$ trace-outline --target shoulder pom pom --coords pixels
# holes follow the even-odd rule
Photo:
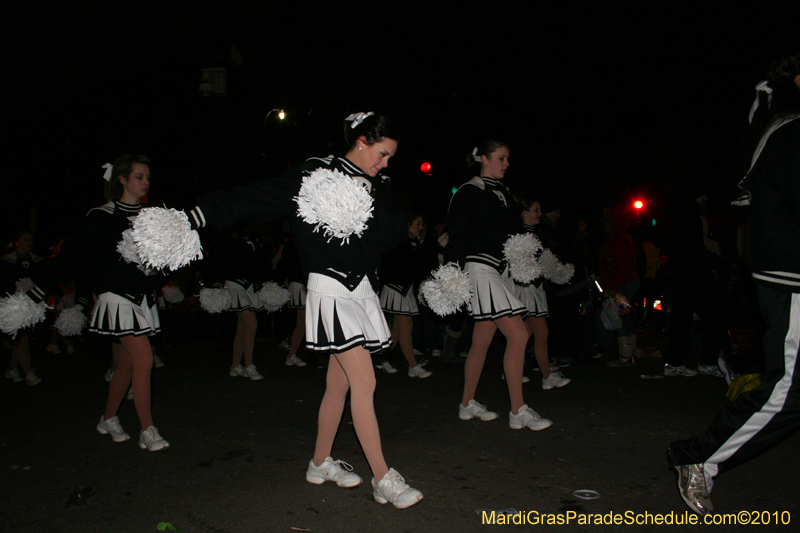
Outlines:
[[[290,292],[286,289],[273,282],[267,282],[257,293],[259,298],[264,306],[264,309],[269,312],[275,312],[285,305],[291,298]]]
[[[29,297],[20,291],[12,295],[0,298],[0,331],[9,335],[14,339],[19,330],[33,326],[38,323],[44,321],[45,317],[46,304],[44,302],[36,303]]]
[[[454,262],[440,267],[433,272],[431,278],[423,282],[420,287],[420,296],[434,312],[440,316],[444,316],[452,314],[470,300],[472,292],[471,283],[467,274],[460,269]]]
[[[505,257],[508,262],[511,277],[516,281],[522,283],[529,283],[541,276],[543,272],[541,267],[537,261],[536,255],[542,251],[542,245],[539,239],[535,235],[528,233],[514,235],[508,238],[504,245],[504,253]]]
[[[315,225],[314,231],[324,228],[324,237],[343,239],[342,244],[348,242],[351,235],[360,236],[367,227],[366,222],[372,216],[373,200],[366,188],[356,180],[339,171],[319,168],[304,178],[298,195],[294,199],[298,206],[297,213],[306,223]]]
[[[232,304],[232,296],[228,290],[223,289],[202,288],[199,295],[199,300],[202,308],[211,314],[217,314],[230,308]]]
[[[188,264],[194,260],[202,258],[202,248],[198,233],[192,229],[186,213],[174,209],[160,208],[144,208],[133,220],[132,237],[142,264],[148,267],[158,270],[167,269],[176,270]]]
[[[87,323],[87,318],[83,311],[83,305],[77,305],[61,312],[55,322],[54,327],[61,335],[66,337],[79,335]]]
[[[566,264],[561,263],[553,253],[549,250],[545,249],[542,253],[538,260],[543,272],[544,277],[554,283],[559,284],[564,284],[568,283],[574,274],[574,265],[568,263]]]
[[[175,304],[182,302],[185,298],[184,294],[178,286],[172,285],[166,285],[162,288],[162,292],[165,300],[170,303]]]

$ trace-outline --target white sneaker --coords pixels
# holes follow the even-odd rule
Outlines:
[[[442,355],[442,354],[441,350],[437,349],[433,349],[431,353],[431,356],[434,357],[441,357]]]
[[[550,390],[550,389],[563,387],[571,382],[571,378],[567,378],[560,372],[552,372],[548,378],[542,380],[542,388],[545,390]]]
[[[153,363],[155,368],[161,368],[165,366],[164,362],[163,362],[159,356],[155,355],[153,357]]]
[[[144,450],[145,449],[149,451],[158,451],[169,447],[169,443],[161,437],[158,431],[153,425],[141,432],[139,440],[139,447]]]
[[[23,379],[20,375],[18,371],[15,369],[7,369],[5,373],[5,378],[7,379],[11,379],[13,383],[14,382],[21,382]]]
[[[728,385],[730,385],[736,376],[735,372],[728,366],[724,358],[725,357],[719,357],[718,362],[718,367],[722,373]]]
[[[304,361],[299,358],[296,354],[291,354],[285,361],[285,366],[292,366],[303,367],[307,365]]]
[[[231,368],[229,372],[229,376],[233,377],[237,377],[244,376],[245,374],[245,368],[240,363],[239,365],[235,367],[231,367]]]
[[[459,405],[459,418],[462,420],[469,420],[476,417],[483,421],[490,421],[495,419],[498,417],[497,413],[489,411],[486,406],[479,403],[474,400],[469,401],[468,406]]]
[[[707,365],[699,364],[697,370],[699,374],[707,375],[715,377],[723,378],[725,377],[719,366],[715,365]]]
[[[697,371],[688,368],[682,365],[680,366],[674,366],[667,363],[664,368],[664,376],[671,377],[681,376],[686,377],[692,377],[697,375]]]
[[[244,376],[249,378],[251,380],[255,381],[263,379],[263,377],[257,370],[255,365],[252,364],[244,369]]]
[[[414,505],[423,499],[423,494],[419,491],[406,484],[404,478],[394,469],[390,468],[386,475],[377,483],[372,479],[373,494],[374,498],[378,503],[385,504],[390,502],[398,509],[404,509]]]
[[[420,351],[415,348],[414,347],[413,352],[415,357],[418,356],[423,355],[423,352]]]
[[[25,378],[26,384],[30,386],[35,386],[41,383],[42,381],[35,373],[35,369],[31,369],[27,374]]]
[[[517,414],[509,413],[509,426],[513,429],[520,429],[524,427],[527,427],[534,431],[542,430],[552,426],[553,422],[547,419],[542,418],[538,413],[525,404],[519,409]]]
[[[133,390],[132,385],[131,385],[127,393],[126,398],[128,400],[133,400],[134,398],[134,394]]]
[[[433,373],[423,368],[428,362],[427,360],[424,360],[420,362],[419,361],[418,365],[412,368],[409,368],[408,373],[409,378],[410,377],[428,378]]]
[[[360,485],[363,481],[360,476],[352,472],[352,466],[345,462],[340,460],[335,460],[328,456],[319,467],[315,465],[313,459],[309,463],[306,475],[306,480],[313,484],[321,484],[327,481],[334,481],[339,487],[348,488]]]
[[[115,372],[110,369],[105,373],[104,379],[105,378],[106,381],[110,383],[113,378]]]
[[[123,442],[129,439],[130,437],[123,429],[120,424],[117,415],[111,418],[106,420],[102,415],[96,427],[97,431],[101,434],[111,434],[113,442]]]
[[[380,364],[376,364],[375,367],[379,369],[383,370],[384,373],[387,373],[392,374],[397,372],[397,369],[392,366],[388,361],[387,361]]]
[[[523,376],[522,379],[522,384],[530,382],[530,378],[527,376]],[[501,379],[504,381],[506,381],[506,377],[504,373],[501,374]]]

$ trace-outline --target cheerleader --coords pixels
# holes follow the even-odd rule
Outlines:
[[[219,242],[206,273],[210,275],[208,281],[217,281],[216,286],[226,290],[233,296],[231,307],[226,310],[237,313],[237,327],[233,342],[232,361],[229,373],[231,377],[242,376],[254,381],[264,379],[253,363],[253,355],[258,324],[256,313],[263,308],[255,289],[263,282],[263,268],[259,268],[255,240],[248,235],[252,233],[247,226],[242,226],[241,230],[233,233]],[[240,364],[244,358],[244,365]]]
[[[421,259],[419,255],[420,241],[419,237],[423,226],[423,218],[419,215],[415,214],[408,218],[408,239],[387,256],[383,274],[384,282],[380,297],[381,307],[387,313],[393,315],[391,334],[392,340],[390,351],[399,343],[404,356],[409,364],[408,377],[428,378],[433,373],[423,368],[426,362],[417,363],[414,352],[412,338],[412,317],[417,316],[419,312],[414,291],[414,282],[421,265]]]
[[[28,282],[30,277],[35,270],[34,265],[43,259],[32,252],[34,241],[32,232],[25,230],[17,234],[15,240],[15,250],[5,255],[0,258],[0,267],[2,271],[0,278],[4,285],[2,293],[14,293],[17,288],[17,281]],[[11,357],[8,368],[5,373],[5,377],[16,383],[24,380],[17,369],[18,365],[22,370],[26,384],[33,386],[40,384],[41,380],[35,373],[35,369],[31,368],[29,333],[25,331],[19,334],[12,342]]]
[[[276,277],[280,280],[287,280],[290,294],[290,300],[286,308],[295,310],[296,316],[296,323],[289,342],[289,353],[285,360],[285,366],[305,367],[307,363],[301,359],[297,355],[305,335],[305,319],[306,299],[307,295],[305,281],[297,250],[293,240],[289,240],[282,249],[280,257],[276,267]]]
[[[548,345],[548,327],[546,318],[549,316],[547,299],[542,278],[540,278],[529,284],[515,283],[517,296],[525,305],[527,309],[524,320],[528,333],[534,337],[534,355],[543,376],[542,385],[544,390],[563,387],[572,381],[559,372],[552,372],[550,367]],[[539,224],[542,214],[540,202],[534,200],[521,200],[523,210],[521,214],[524,232],[535,233],[535,227]]]
[[[141,199],[148,194],[150,186],[150,162],[146,156],[124,155],[106,170],[106,198],[110,201],[103,206],[90,210],[78,232],[66,241],[57,259],[43,263],[42,275],[33,279],[37,284],[28,294],[36,301],[53,292],[58,283],[74,279],[79,275],[91,283],[90,289],[98,295],[89,323],[89,330],[95,333],[117,338],[120,343],[118,367],[111,378],[105,412],[95,427],[100,434],[110,434],[114,442],[122,442],[131,438],[123,429],[117,416],[118,409],[132,383],[135,408],[141,425],[138,444],[142,450],[156,451],[168,448],[170,444],[161,437],[152,420],[150,382],[153,358],[148,336],[158,333],[160,328],[156,299],[157,290],[164,284],[164,278],[141,265],[125,261],[117,250],[118,243],[123,240],[123,232],[131,227],[131,219],[141,211]]]
[[[509,149],[506,144],[488,139],[473,151],[469,159],[470,165],[479,164],[480,174],[461,186],[451,200],[448,213],[449,242],[445,248],[445,262],[455,261],[464,266],[472,284],[473,293],[468,309],[475,321],[472,342],[465,364],[465,384],[458,416],[463,420],[478,418],[484,421],[494,420],[499,416],[474,399],[488,350],[495,333],[499,329],[507,341],[504,359],[504,369],[511,402],[509,425],[513,430],[527,427],[535,431],[549,428],[553,422],[543,418],[525,403],[522,390],[525,349],[529,335],[522,318],[527,312],[525,305],[518,299],[504,259],[503,245],[519,224],[512,209],[512,196],[501,181],[509,167]]]
[[[363,481],[347,463],[330,457],[349,390],[353,425],[373,474],[372,486],[374,499],[382,504],[390,502],[397,508],[408,508],[424,498],[421,492],[408,486],[398,472],[388,467],[383,455],[373,400],[376,381],[370,353],[388,348],[391,342],[389,329],[374,290],[382,254],[387,253],[400,243],[406,231],[406,224],[393,210],[389,179],[380,173],[397,150],[397,137],[388,119],[367,112],[349,115],[345,122],[345,136],[349,149],[344,157],[313,158],[276,179],[260,181],[250,186],[236,188],[228,193],[214,193],[200,200],[189,216],[195,227],[210,224],[224,228],[247,216],[288,217],[304,273],[308,271],[305,321],[308,350],[331,353],[327,372],[326,389],[319,411],[317,440],[313,459],[309,463],[305,479],[316,485],[331,480],[341,487],[355,487]],[[346,238],[334,236],[298,209],[300,204],[325,210],[334,204],[335,193],[313,189],[314,180],[327,174],[333,178],[325,186],[353,188],[368,197],[372,210],[359,232],[350,232]]]

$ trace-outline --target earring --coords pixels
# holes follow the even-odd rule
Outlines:
[[[358,150],[361,151],[362,149],[362,147],[359,147]]]

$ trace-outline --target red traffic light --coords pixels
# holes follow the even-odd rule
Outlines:
[[[430,173],[432,167],[430,163],[429,162],[425,162],[420,166],[420,170],[424,173]]]

